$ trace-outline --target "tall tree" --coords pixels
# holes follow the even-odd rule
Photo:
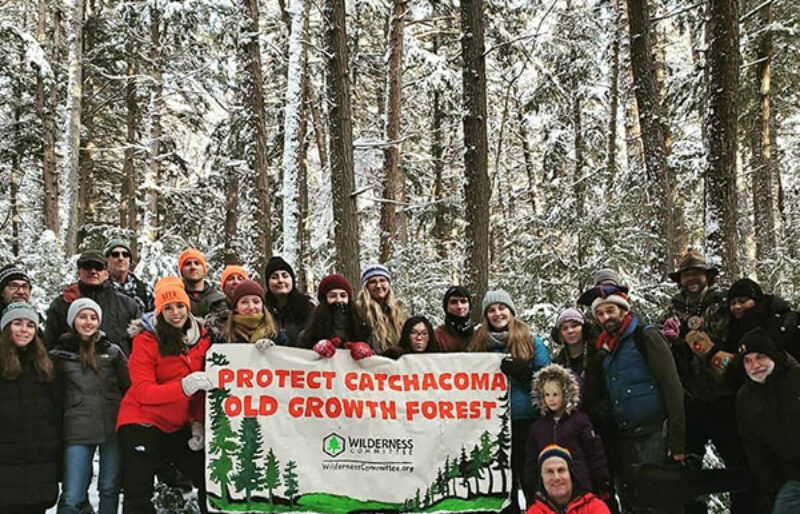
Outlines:
[[[136,76],[138,72],[137,47],[132,31],[126,36],[126,62],[127,76],[125,89],[126,127],[125,146],[122,171],[123,177],[120,204],[120,227],[126,229],[132,234],[136,234],[138,228],[137,205],[136,200],[137,196],[138,184],[135,162],[138,143],[139,100],[137,96],[136,81]],[[138,244],[130,244],[134,259],[138,259]]]
[[[610,202],[613,196],[613,186],[617,171],[616,157],[617,153],[617,127],[619,103],[620,50],[620,41],[622,37],[621,23],[622,11],[619,0],[613,0],[613,38],[611,54],[610,99],[609,113],[606,174],[607,172],[606,201]]]
[[[147,186],[147,195],[144,226],[149,240],[154,241],[158,238],[159,226],[159,191],[161,184],[161,149],[162,129],[161,122],[164,106],[163,92],[164,88],[164,63],[162,43],[161,12],[156,2],[150,5],[150,39],[149,52],[151,85],[149,109],[150,113],[149,156],[147,178],[145,182]]]
[[[705,175],[705,223],[706,253],[721,262],[723,272],[729,277],[738,276],[737,249],[738,234],[736,226],[737,204],[736,171],[737,153],[739,58],[738,7],[737,0],[709,0],[709,12],[707,18],[707,33],[710,38],[707,57],[709,67],[707,143],[708,163]]]
[[[245,155],[246,162],[255,179],[257,232],[257,251],[258,258],[257,269],[262,270],[272,253],[271,201],[267,149],[267,131],[266,127],[263,76],[259,38],[259,13],[258,0],[238,0],[238,5],[241,12],[238,28],[238,57],[241,68],[241,90],[247,109],[246,113],[251,145],[247,145]]]
[[[301,242],[301,231],[299,184],[303,162],[303,151],[305,135],[304,106],[305,65],[303,38],[309,4],[304,0],[294,0],[289,10],[292,16],[290,28],[288,57],[286,103],[284,118],[283,173],[283,185],[282,189],[283,207],[283,257],[296,270],[300,252],[298,246]]]
[[[774,175],[772,140],[771,87],[772,73],[772,56],[773,50],[771,26],[772,18],[772,2],[764,2],[758,10],[758,39],[753,81],[756,101],[756,113],[752,135],[752,183],[754,222],[754,238],[756,243],[757,273],[760,279],[765,279],[770,265],[766,262],[776,245],[777,238],[775,219],[775,205],[773,189]]]
[[[336,268],[353,283],[357,283],[360,273],[359,234],[356,200],[354,195],[355,183],[352,137],[351,97],[346,25],[346,13],[344,0],[323,0],[323,16],[325,20],[325,50],[327,58],[326,92],[329,106],[328,119],[330,168],[336,254]]]
[[[84,0],[73,0],[70,16],[69,33],[69,70],[67,108],[66,146],[64,159],[65,167],[68,172],[69,194],[69,204],[67,234],[65,245],[67,254],[73,254],[77,252],[77,242],[79,226],[79,211],[81,207],[79,196],[80,163],[81,107],[83,91],[83,65],[82,40],[84,9]]]
[[[487,112],[486,95],[486,71],[484,41],[483,0],[461,0],[460,7],[462,36],[461,41],[463,65],[462,77],[465,185],[466,241],[465,265],[466,271],[465,282],[477,299],[483,298],[488,287],[489,247],[489,219],[490,185],[488,175]],[[477,320],[481,313],[475,310],[473,315]]]
[[[57,88],[54,76],[47,78],[41,69],[37,75],[37,110],[42,128],[41,134],[42,142],[42,179],[44,194],[43,208],[44,226],[55,233],[60,241],[60,233],[58,221],[59,186],[59,178],[56,166],[55,141],[55,113],[57,97]],[[48,6],[46,0],[38,0],[37,41],[44,48],[47,42],[47,22]],[[50,41],[51,49],[50,54],[51,62],[55,62],[60,42],[60,19],[58,9],[54,9]],[[49,90],[49,95],[46,89],[46,85]],[[49,79],[46,84],[45,78]]]
[[[627,0],[629,21],[631,63],[645,156],[645,165],[647,173],[647,190],[648,202],[653,214],[648,224],[661,238],[663,245],[656,253],[653,267],[664,276],[672,269],[679,251],[675,247],[675,233],[673,211],[674,205],[670,193],[673,189],[671,172],[667,164],[662,112],[655,81],[653,55],[650,39],[650,24],[647,0]]]
[[[408,238],[408,227],[403,205],[405,201],[405,174],[401,165],[400,137],[401,101],[403,79],[404,31],[407,0],[393,0],[389,28],[389,47],[388,66],[385,95],[385,125],[384,130],[385,142],[383,168],[384,177],[383,200],[381,207],[380,225],[382,234],[380,241],[380,262],[388,262],[396,245],[406,245]]]

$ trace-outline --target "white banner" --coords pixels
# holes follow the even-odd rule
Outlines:
[[[510,431],[507,379],[499,370],[502,354],[453,354],[407,355],[397,360],[375,357],[353,362],[348,351],[341,350],[331,359],[320,358],[310,350],[275,347],[262,352],[250,345],[213,345],[207,357],[207,368],[220,389],[208,393],[206,421],[207,483],[210,510],[219,512],[268,511],[324,512],[407,511],[499,511],[510,487]]]

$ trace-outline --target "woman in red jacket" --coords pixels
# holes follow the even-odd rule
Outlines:
[[[117,422],[122,460],[124,499],[123,513],[128,514],[156,514],[152,502],[155,468],[163,459],[171,462],[198,487],[198,498],[201,511],[206,513],[204,474],[204,395],[197,392],[209,390],[214,386],[204,372],[204,357],[211,343],[209,335],[190,313],[190,301],[178,277],[168,277],[157,282],[155,290],[155,312],[147,315],[130,326],[133,342],[129,365],[131,385],[121,403]]]

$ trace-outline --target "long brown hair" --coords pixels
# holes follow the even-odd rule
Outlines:
[[[0,334],[0,376],[7,380],[13,380],[17,378],[22,374],[23,366],[20,356],[20,350],[14,343],[11,334],[11,323],[9,323]],[[53,377],[53,364],[46,349],[39,336],[37,331],[34,335],[33,339],[27,346],[26,352],[33,352],[33,368],[38,377],[44,381],[50,381]]]
[[[155,333],[158,343],[159,353],[163,356],[177,356],[183,354],[187,348],[186,333],[191,322],[191,314],[188,315],[183,327],[175,327],[164,319],[162,313],[159,313],[155,323]]]
[[[534,344],[530,328],[523,322],[517,319],[511,310],[507,330],[509,334],[507,345],[508,352],[513,358],[528,359],[532,359],[535,354]],[[485,352],[491,331],[488,319],[484,316],[483,320],[476,332],[467,350],[471,352]]]
[[[79,359],[84,366],[92,369],[96,373],[98,372],[98,368],[96,347],[101,335],[99,330],[86,340],[81,339],[77,332],[75,334],[76,339],[78,342],[78,353]]]
[[[398,343],[401,335],[403,326],[409,316],[402,302],[395,297],[390,284],[384,305],[373,299],[365,285],[358,293],[356,303],[358,311],[362,318],[366,320],[372,331],[372,337],[377,351],[382,352]]]

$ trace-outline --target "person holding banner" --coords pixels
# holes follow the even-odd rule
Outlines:
[[[285,334],[288,340],[288,346],[296,347],[299,342],[299,334],[305,327],[315,306],[311,299],[297,289],[294,270],[285,260],[278,256],[272,256],[266,266],[264,275],[267,285],[265,300],[266,307],[273,316],[278,327],[278,331]]]
[[[430,322],[425,316],[413,316],[406,321],[402,329],[399,344],[391,348],[384,352],[384,356],[396,359],[405,354],[415,354],[438,353],[439,349],[438,345],[433,336],[434,331]]]
[[[471,296],[466,287],[455,285],[446,290],[443,300],[443,308],[445,312],[444,323],[435,328],[434,336],[441,352],[462,352],[467,348],[475,332],[475,325],[470,316],[471,306]]]
[[[210,336],[191,313],[191,304],[180,278],[166,277],[157,282],[155,290],[155,311],[132,324],[129,330],[134,337],[133,348],[129,361],[131,385],[121,402],[117,424],[122,462],[124,497],[123,514],[156,514],[152,502],[155,467],[163,460],[171,462],[198,487],[198,498],[201,512],[206,513],[204,465],[204,395],[196,393],[212,389],[214,385],[203,370],[205,355],[211,344]]]
[[[236,286],[232,294],[231,302],[233,309],[223,330],[223,342],[228,343],[236,343],[253,344],[262,351],[276,344],[285,345],[289,340],[283,332],[279,334],[274,319],[264,305],[264,289],[256,281],[246,280]]]
[[[391,285],[392,278],[388,269],[380,264],[374,264],[367,267],[362,271],[361,278],[362,289],[359,291],[356,303],[360,315],[369,325],[371,329],[371,344],[376,353],[382,354],[388,349],[398,344],[403,325],[409,316],[402,302],[395,297]]]
[[[486,293],[482,303],[483,320],[467,350],[474,352],[498,352],[508,354],[501,366],[502,371],[510,378],[510,397],[512,436],[511,460],[513,489],[511,498],[515,500],[523,478],[524,466],[526,461],[527,439],[533,420],[538,417],[538,412],[531,402],[529,395],[533,374],[551,362],[548,351],[540,337],[533,334],[526,324],[515,317],[515,306],[510,296],[505,290],[494,290]]]
[[[321,356],[328,358],[334,355],[338,346],[344,343],[346,348],[350,349],[352,357],[357,360],[373,355],[372,348],[365,342],[370,340],[371,331],[369,326],[359,315],[352,303],[353,293],[352,287],[346,277],[340,274],[333,274],[323,278],[318,287],[318,299],[320,304],[314,309],[308,325],[300,334],[300,347],[312,349]]]

